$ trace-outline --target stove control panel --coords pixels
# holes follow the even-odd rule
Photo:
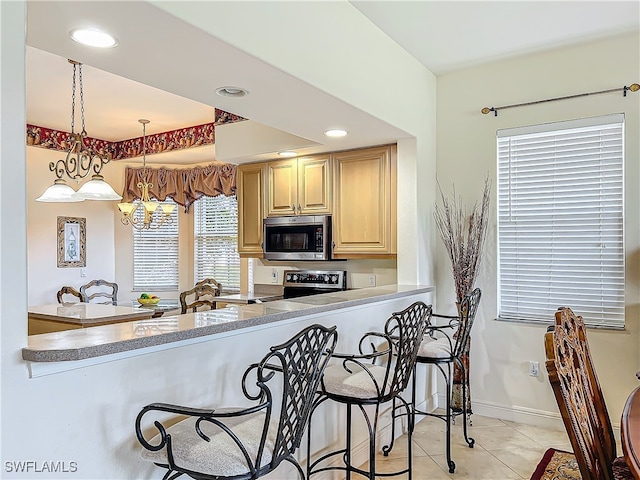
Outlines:
[[[342,290],[346,289],[346,271],[322,271],[300,270],[288,270],[284,272],[284,281],[283,285],[289,287],[306,287],[329,288],[338,290]]]

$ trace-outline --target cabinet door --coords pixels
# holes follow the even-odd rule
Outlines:
[[[325,214],[331,213],[331,158],[330,154],[326,154],[315,156],[298,158],[298,167],[297,190],[298,196],[296,205],[298,214],[308,215]]]
[[[290,160],[273,161],[267,163],[268,177],[268,197],[267,216],[290,215],[295,215],[297,212],[297,159],[288,159]]]
[[[260,162],[255,164],[238,165],[237,174],[238,223],[238,252],[241,257],[262,257],[263,231],[262,227],[264,210],[264,179],[265,165]]]
[[[333,154],[334,181],[333,236],[334,245],[333,254],[337,258],[377,257],[386,258],[395,256],[395,191],[395,150],[390,146],[385,146]]]

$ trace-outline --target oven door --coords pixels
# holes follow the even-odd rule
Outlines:
[[[330,216],[297,216],[295,217],[277,217],[264,219],[263,255],[265,259],[272,260],[330,260]]]

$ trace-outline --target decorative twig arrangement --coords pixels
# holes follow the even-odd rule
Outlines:
[[[456,196],[455,187],[450,199],[446,198],[441,188],[440,192],[442,205],[436,204],[434,214],[435,221],[438,232],[444,244],[450,259],[455,286],[457,302],[461,302],[464,296],[472,290],[478,271],[486,235],[489,214],[490,194],[491,187],[489,177],[486,177],[483,195],[481,203],[475,202],[471,210],[467,211],[460,196]]]

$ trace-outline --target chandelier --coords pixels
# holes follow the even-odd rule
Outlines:
[[[85,125],[82,73],[82,64],[69,59],[69,63],[73,64],[71,130],[72,144],[65,158],[49,164],[50,171],[55,172],[56,180],[36,201],[43,202],[78,202],[87,200],[120,200],[122,197],[116,193],[100,174],[103,166],[109,162],[109,158],[104,158],[85,145],[84,140],[87,136]],[[82,129],[80,133],[75,133],[76,70],[78,73]],[[85,178],[93,172],[92,179],[81,186],[77,192],[67,185],[63,178],[64,174],[77,182]]]
[[[171,212],[172,213],[176,205],[168,204],[160,204],[150,199],[149,194],[149,189],[154,185],[148,182],[148,172],[146,168],[146,124],[151,122],[146,119],[138,119],[139,123],[143,125],[143,180],[136,185],[140,190],[140,199],[134,203],[119,203],[118,207],[123,214],[121,220],[124,225],[130,225],[137,230],[153,229],[160,228],[164,223],[172,224]],[[136,217],[136,212],[142,208],[144,217]],[[153,214],[158,211],[158,215]],[[160,205],[160,210],[157,209]]]

